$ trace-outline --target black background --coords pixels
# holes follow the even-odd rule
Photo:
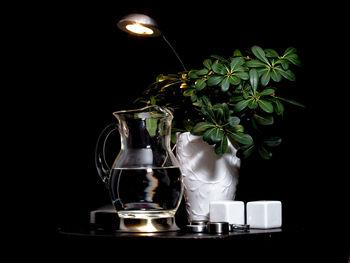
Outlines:
[[[292,98],[306,105],[305,109],[288,107],[279,130],[283,143],[270,161],[251,160],[243,163],[236,199],[245,201],[258,200],[281,200],[283,205],[283,226],[301,228],[312,236],[311,240],[322,253],[334,259],[344,258],[346,251],[347,219],[348,201],[345,179],[348,175],[346,170],[347,152],[343,153],[348,141],[346,122],[348,75],[340,67],[340,63],[345,62],[347,54],[345,20],[340,6],[307,6],[292,4],[229,4],[222,2],[194,6],[169,4],[156,7],[130,7],[83,5],[51,6],[41,19],[36,18],[35,24],[40,24],[38,41],[29,41],[34,49],[29,58],[39,61],[40,66],[32,78],[40,80],[34,91],[23,92],[34,97],[36,106],[26,109],[29,116],[39,116],[34,130],[31,125],[27,126],[33,134],[31,143],[41,153],[33,156],[34,170],[41,176],[37,185],[42,191],[35,192],[39,205],[31,213],[41,215],[36,221],[48,227],[47,232],[54,233],[60,227],[84,224],[88,221],[88,212],[110,202],[108,194],[94,167],[94,148],[99,133],[108,124],[115,121],[112,111],[134,108],[133,100],[161,73],[171,73],[181,71],[181,66],[162,38],[140,38],[127,35],[116,27],[117,21],[126,14],[136,12],[148,14],[158,22],[162,31],[175,48],[188,69],[201,67],[201,62],[212,54],[230,56],[236,47],[244,50],[256,45],[266,48],[273,48],[281,52],[289,46],[297,47],[302,66],[296,73],[298,80],[285,90],[286,97]],[[27,119],[29,124],[34,120]]]

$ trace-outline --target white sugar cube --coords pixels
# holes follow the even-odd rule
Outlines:
[[[248,202],[246,206],[246,212],[247,224],[252,228],[260,228],[262,229],[277,228],[282,226],[282,205],[280,201],[255,201],[251,202]]]
[[[228,222],[231,224],[244,224],[244,202],[240,201],[224,200],[220,200],[222,201],[211,201],[209,205],[209,218],[210,222]]]

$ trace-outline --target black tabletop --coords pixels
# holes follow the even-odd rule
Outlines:
[[[184,229],[177,231],[164,232],[152,233],[140,233],[124,232],[113,229],[96,229],[85,227],[81,228],[78,227],[74,228],[61,228],[57,231],[60,235],[68,237],[91,238],[101,238],[118,240],[127,239],[142,239],[146,240],[173,239],[186,239],[190,240],[203,239],[231,239],[253,237],[262,237],[271,238],[277,235],[281,235],[283,232],[282,228],[266,229],[251,229],[247,231],[238,230],[224,234],[195,233],[188,232]]]
[[[289,254],[291,248],[295,249],[297,245],[290,246],[291,241],[294,245],[295,235],[302,237],[302,233],[289,230],[288,228],[264,229],[251,229],[248,231],[236,230],[227,234],[191,233],[182,228],[180,231],[149,233],[133,233],[121,232],[114,229],[102,229],[91,227],[73,226],[75,227],[66,227],[58,229],[59,242],[56,246],[57,251],[56,254],[67,256],[75,255],[80,259],[83,257],[88,259],[93,255],[98,258],[103,257],[118,259],[123,255],[129,255],[134,260],[151,260],[155,262],[164,262],[164,258],[159,255],[165,254],[167,258],[180,262],[184,260],[188,262],[192,262],[204,261],[209,259],[214,261],[220,259],[225,260],[230,258],[236,262],[266,262],[263,260],[268,260],[268,262],[286,262],[285,254]],[[236,261],[240,259],[244,261]]]

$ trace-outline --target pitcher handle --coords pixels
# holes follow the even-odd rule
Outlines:
[[[106,183],[108,179],[110,171],[111,170],[106,160],[105,155],[105,150],[106,142],[109,136],[113,131],[118,130],[118,124],[114,123],[111,123],[104,128],[100,134],[97,141],[95,151],[95,165],[98,173],[104,183]]]

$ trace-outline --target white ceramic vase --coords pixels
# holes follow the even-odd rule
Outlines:
[[[236,188],[238,181],[240,164],[240,160],[236,155],[237,151],[229,141],[228,146],[228,152],[222,155],[217,155],[214,150],[214,146],[209,145],[203,140],[201,136],[196,136],[192,135],[188,132],[183,133],[177,133],[176,154],[183,175],[184,187],[184,194],[188,219],[189,221],[204,220],[209,220],[209,205],[210,201],[221,200],[232,200],[235,198]]]

